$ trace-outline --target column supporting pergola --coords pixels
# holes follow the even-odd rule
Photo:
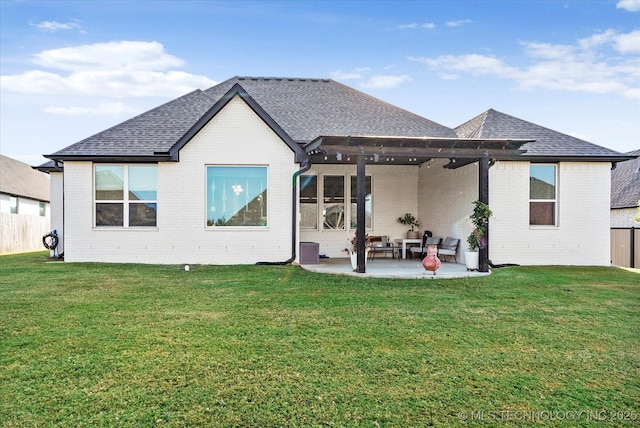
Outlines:
[[[481,158],[479,161],[479,180],[478,199],[489,206],[489,158]],[[489,233],[488,222],[485,226],[485,232],[482,240],[483,244],[479,250],[479,272],[489,272],[488,266],[489,242]]]
[[[518,160],[525,151],[521,147],[526,143],[536,141],[531,139],[482,139],[373,136],[320,136],[304,146],[305,151],[313,163],[322,164],[353,164],[351,157],[355,159],[357,170],[357,223],[356,227],[357,247],[357,273],[366,273],[366,254],[365,245],[366,229],[365,214],[366,180],[366,163],[376,164],[384,159],[387,165],[418,165],[435,158],[447,158],[451,161],[443,167],[453,169],[479,162],[479,182],[478,199],[487,204],[489,203],[489,172],[490,162],[501,159],[510,160]],[[489,242],[487,225],[482,247],[479,254],[479,271],[488,273],[488,260]]]

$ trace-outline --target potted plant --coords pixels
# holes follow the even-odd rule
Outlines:
[[[348,241],[347,247],[342,250],[347,253],[350,257],[352,267],[355,271],[357,268],[357,250],[358,242],[357,233],[355,233],[353,238]],[[370,246],[371,242],[369,237],[367,233],[365,236],[365,264],[368,259],[368,254],[370,250]]]
[[[473,212],[469,219],[473,227],[471,234],[468,236],[467,241],[469,250],[465,252],[465,261],[468,270],[478,270],[479,266],[479,250],[484,247],[485,243],[484,236],[489,219],[493,214],[488,205],[479,200],[473,201],[474,207]]]
[[[398,222],[402,224],[410,227],[410,229],[407,233],[407,239],[418,239],[419,232],[414,230],[415,227],[419,227],[419,222],[418,224],[417,218],[410,213],[407,213],[403,216],[398,218]]]

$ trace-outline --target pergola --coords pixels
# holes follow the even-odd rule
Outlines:
[[[357,164],[357,225],[356,229],[357,243],[357,272],[366,273],[365,255],[365,224],[361,221],[365,216],[365,173],[367,164],[408,165],[419,165],[433,159],[449,159],[449,163],[445,164],[443,168],[454,169],[479,162],[479,182],[478,199],[487,204],[489,203],[489,167],[497,160],[517,160],[527,151],[520,148],[526,143],[536,141],[532,139],[480,139],[374,136],[320,136],[303,147],[313,164]],[[486,228],[485,238],[486,244],[479,252],[479,271],[488,272],[488,251],[489,245],[488,228]]]

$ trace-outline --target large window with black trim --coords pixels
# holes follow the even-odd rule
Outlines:
[[[155,227],[157,223],[157,165],[109,165],[95,164],[94,169],[95,227]]]
[[[530,225],[549,225],[553,226],[557,225],[557,165],[553,164],[530,164],[530,210],[529,221]]]
[[[206,214],[206,226],[211,227],[266,227],[268,223],[267,201],[268,191],[268,170],[266,166],[236,166],[210,165],[206,168],[207,191]]]
[[[300,175],[300,228],[318,230],[320,221],[324,230],[338,230],[355,229],[357,225],[357,177],[340,175]],[[372,176],[365,176],[365,228],[372,229]]]

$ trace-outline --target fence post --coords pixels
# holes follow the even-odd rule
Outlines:
[[[631,268],[636,268],[635,263],[635,228],[633,225],[630,229],[631,236],[630,237],[630,264]]]

